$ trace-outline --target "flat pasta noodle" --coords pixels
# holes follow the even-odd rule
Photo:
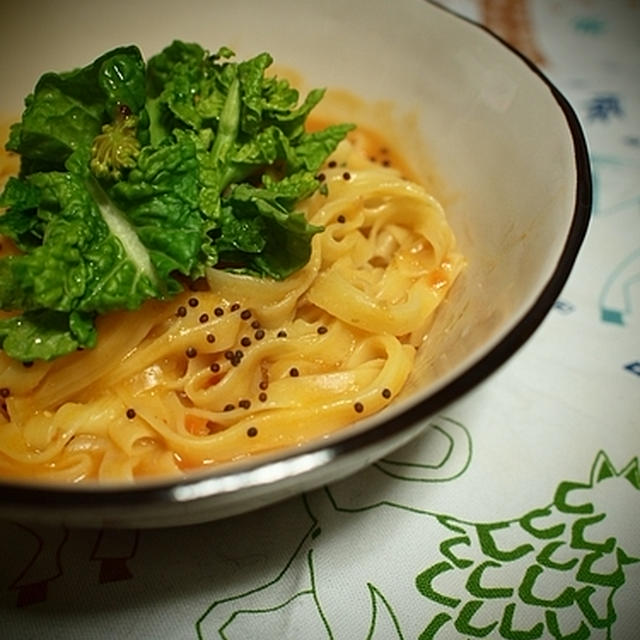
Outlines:
[[[298,206],[310,222],[325,228],[313,238],[311,257],[307,265],[282,282],[210,269],[203,281],[169,301],[148,301],[137,311],[112,313],[98,319],[99,343],[94,349],[26,367],[0,352],[0,389],[4,391],[0,413],[0,476],[14,478],[44,479],[60,482],[130,482],[148,476],[168,476],[301,444],[326,435],[383,409],[397,396],[411,373],[416,351],[433,316],[464,264],[441,206],[423,187],[404,177],[400,171],[371,160],[363,150],[363,133],[356,133],[341,143],[321,172],[322,188]]]

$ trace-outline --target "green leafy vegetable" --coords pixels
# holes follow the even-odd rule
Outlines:
[[[165,299],[181,291],[184,279],[200,277],[207,266],[228,269],[258,277],[285,278],[309,261],[311,236],[320,231],[295,210],[296,202],[312,194],[320,186],[314,175],[353,125],[337,125],[309,134],[304,122],[324,93],[314,89],[303,100],[289,82],[264,74],[273,61],[267,52],[237,63],[233,52],[225,46],[212,55],[197,44],[175,41],[146,63],[136,46],[120,47],[104,54],[83,69],[42,75],[26,102],[21,121],[13,126],[6,148],[21,155],[20,177],[9,179],[0,198],[0,233],[12,239],[21,253],[0,258],[0,308],[14,314],[0,321],[0,347],[10,356],[22,361],[47,360],[96,344],[95,316],[117,309],[137,309],[147,298]]]
[[[102,132],[94,140],[91,151],[90,169],[96,177],[105,179],[122,180],[125,169],[133,169],[136,165],[136,159],[139,154],[141,145],[137,137],[138,118],[130,113],[129,108],[123,106],[118,111],[113,124],[105,124],[102,128]]]

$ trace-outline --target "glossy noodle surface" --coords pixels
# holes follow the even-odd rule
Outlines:
[[[321,171],[322,188],[299,206],[310,222],[325,227],[314,239],[310,263],[283,282],[260,279],[214,270],[170,302],[149,301],[139,311],[113,313],[99,319],[99,346],[49,362],[35,362],[29,367],[0,354],[0,475],[11,478],[45,479],[66,483],[85,481],[132,481],[142,477],[180,474],[190,469],[245,458],[262,452],[296,446],[327,434],[384,408],[400,392],[411,371],[415,355],[434,313],[464,264],[441,205],[392,160],[392,152],[358,129],[341,144]],[[12,249],[2,240],[3,253]]]

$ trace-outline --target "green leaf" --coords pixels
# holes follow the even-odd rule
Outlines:
[[[218,243],[221,261],[233,265],[235,269],[243,272],[266,276],[280,280],[285,278],[306,264],[310,257],[312,236],[321,231],[320,227],[310,225],[302,213],[289,210],[287,206],[288,194],[263,188],[259,188],[243,183],[232,190],[230,196],[224,199],[226,216],[234,216],[236,221],[232,225],[228,220],[224,226],[222,235]],[[247,239],[238,235],[243,230],[252,241],[249,245]],[[260,244],[254,239],[259,236]]]
[[[168,142],[156,149],[147,146],[141,152],[136,169],[132,171],[127,181],[117,182],[108,193],[117,206],[124,211],[137,236],[148,252],[155,272],[165,288],[171,293],[179,290],[172,273],[179,272],[189,277],[202,274],[202,254],[201,249],[204,233],[204,221],[199,208],[200,186],[198,178],[198,164],[196,146],[192,138],[183,136],[176,142]]]
[[[101,56],[88,66],[61,74],[47,73],[40,78],[33,92],[25,100],[26,107],[21,122],[12,129],[7,148],[20,154],[23,160],[22,174],[45,169],[62,170],[69,156],[78,149],[89,148],[104,123],[110,121],[114,109],[120,104],[125,104],[134,112],[140,110],[146,102],[144,64],[139,51],[136,47],[121,47]],[[35,168],[24,170],[30,163],[35,163]]]
[[[310,172],[305,171],[301,171],[285,177],[280,180],[276,180],[267,175],[263,176],[263,183],[266,190],[277,196],[278,202],[287,209],[293,208],[296,203],[312,195],[318,187],[319,183],[315,175]]]
[[[113,51],[97,61],[97,82],[105,97],[104,101],[106,114],[111,115],[123,105],[127,107],[132,113],[137,114],[144,108],[146,101],[146,66],[139,50],[135,47],[123,47]]]
[[[336,148],[345,135],[355,127],[351,124],[340,124],[330,126],[323,130],[311,133],[304,134],[301,139],[299,144],[296,149],[297,162],[293,170],[298,170],[303,168],[309,171],[316,172],[322,165],[326,159]]]
[[[242,93],[242,132],[249,136],[257,135],[262,125],[264,72],[274,61],[268,53],[263,53],[250,60],[238,64],[238,76]]]
[[[235,77],[230,86],[220,115],[218,127],[211,152],[212,160],[215,165],[221,166],[227,163],[232,148],[238,135],[240,120],[240,110],[241,106],[240,97],[240,81]]]
[[[309,114],[312,110],[321,100],[325,93],[325,89],[313,89],[306,97],[303,103],[297,108],[293,105],[288,109],[277,108],[269,111],[268,119],[272,120],[277,123],[286,136],[292,140],[297,140],[304,132],[304,124]],[[284,87],[280,87],[280,91],[286,90]]]
[[[177,270],[188,276],[198,271],[202,236],[202,223],[198,207],[197,163],[193,143],[186,139],[179,143],[169,144],[157,150],[146,148],[129,180],[117,183],[107,192],[94,181],[84,181],[69,173],[51,172],[31,175],[29,182],[39,188],[41,196],[36,219],[47,224],[42,243],[27,254],[0,259],[0,303],[4,309],[32,309],[47,308],[63,311],[78,310],[101,313],[113,309],[135,309],[149,297],[162,297],[181,288],[172,275]]]
[[[233,51],[223,46],[213,55],[197,44],[175,41],[146,63],[135,46],[115,48],[86,66],[68,72],[44,74],[26,100],[21,122],[12,127],[7,148],[21,154],[20,178],[9,180],[0,201],[7,210],[0,218],[0,233],[12,238],[22,253],[0,258],[0,308],[20,314],[0,321],[1,348],[18,360],[47,359],[96,344],[95,316],[116,309],[137,309],[147,298],[168,298],[183,288],[179,275],[195,279],[211,266],[282,280],[309,260],[312,236],[322,229],[309,225],[295,205],[319,188],[315,173],[352,125],[341,125],[311,134],[305,132],[305,121],[325,92],[313,89],[300,104],[298,91],[285,80],[264,75],[273,60],[267,52],[236,63]]]
[[[176,74],[188,69],[198,70],[206,56],[205,50],[199,45],[195,43],[190,43],[174,40],[171,44],[149,59],[147,67],[147,92],[150,97],[157,98]]]
[[[66,313],[46,310],[35,312],[29,312],[20,316],[7,318],[0,320],[0,346],[8,356],[23,362],[31,362],[38,359],[49,360],[69,353],[86,346],[93,346],[95,339],[91,339],[95,332],[84,332],[78,337],[71,326],[70,315]]]
[[[40,191],[36,186],[12,177],[8,181],[0,201],[0,207],[8,207],[7,211],[0,216],[0,233],[12,239],[20,249],[27,250],[41,243],[44,232],[43,224],[34,213],[40,201]]]

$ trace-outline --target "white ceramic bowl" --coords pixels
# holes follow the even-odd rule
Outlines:
[[[127,488],[53,487],[0,483],[0,516],[44,520],[63,520],[70,525],[151,527],[192,523],[222,517],[261,506],[350,474],[407,442],[426,425],[426,419],[485,379],[525,342],[547,314],[567,278],[585,234],[591,206],[591,186],[588,157],[580,125],[565,99],[534,66],[482,28],[424,0],[351,0],[347,2],[296,0],[217,2],[213,0],[156,1],[112,0],[106,4],[72,0],[47,3],[13,2],[3,9],[3,24],[0,111],[20,114],[23,99],[43,71],[68,69],[85,64],[115,45],[136,43],[148,57],[176,38],[200,43],[213,51],[227,44],[242,58],[268,50],[279,64],[297,71],[305,85],[347,90],[372,106],[358,108],[358,121],[393,129],[398,146],[442,199],[469,265],[437,318],[430,340],[421,349],[415,372],[402,398],[383,412],[304,448],[289,450],[173,480],[142,484]],[[325,109],[335,108],[331,97]]]

